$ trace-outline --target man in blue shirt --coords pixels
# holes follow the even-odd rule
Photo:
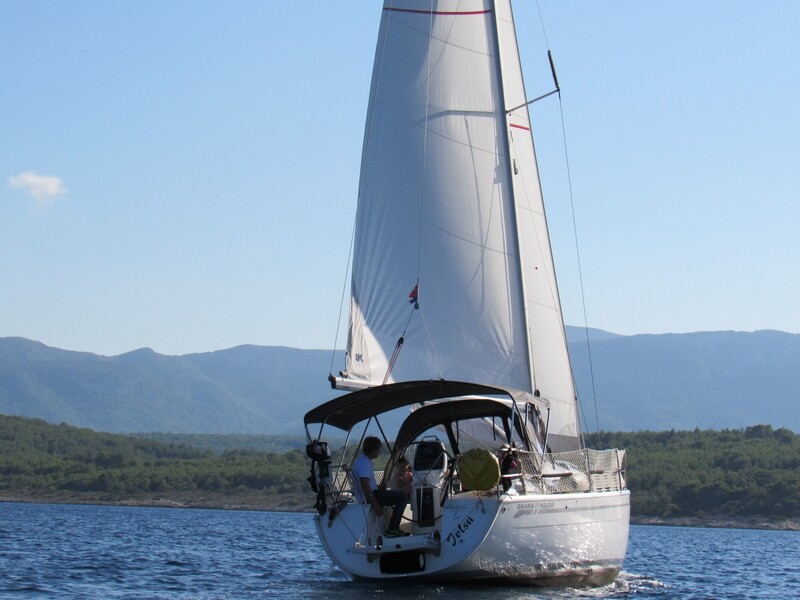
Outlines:
[[[372,461],[380,455],[382,443],[379,438],[372,436],[367,436],[362,443],[362,449],[355,461],[352,469],[354,477],[358,485],[354,492],[357,499],[363,503],[370,504],[378,517],[383,516],[383,507],[393,506],[393,512],[387,530],[387,536],[393,537],[407,535],[399,529],[402,517],[409,500],[408,495],[400,490],[386,490],[383,481],[380,486],[376,483],[374,468]]]

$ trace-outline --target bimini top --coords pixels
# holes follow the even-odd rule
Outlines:
[[[549,404],[544,398],[534,396],[527,392],[507,387],[455,381],[434,380],[409,381],[378,386],[357,391],[331,400],[309,411],[304,418],[304,424],[320,423],[330,425],[348,431],[359,422],[395,409],[419,403],[448,398],[458,398],[466,396],[492,396],[501,395],[520,402],[534,401],[548,408]]]

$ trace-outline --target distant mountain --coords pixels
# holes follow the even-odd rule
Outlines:
[[[165,357],[147,348],[112,357],[62,350],[21,338],[0,338],[0,413],[40,418],[55,423],[64,422],[105,432],[133,432],[302,434],[302,417],[309,408],[336,395],[325,381],[331,365],[332,351],[255,346],[243,346],[207,353]],[[800,335],[772,331],[726,332],[623,336],[599,330],[568,327],[567,334],[587,430],[606,430],[742,428],[759,422],[800,432]],[[342,363],[341,353],[337,353],[334,369]]]
[[[331,361],[331,351],[303,350],[281,347],[242,346],[216,352],[166,357],[146,348],[113,357],[61,350],[21,338],[0,338],[0,413],[39,418],[56,423],[64,422],[101,431],[121,433],[136,432],[301,434],[303,414],[313,406],[334,396],[326,379]]]
[[[587,337],[590,343],[597,341],[614,339],[622,337],[621,335],[594,328],[587,328],[568,326],[566,328],[566,337],[571,348],[574,345],[586,345]]]
[[[659,430],[704,428],[739,428],[761,423],[800,431],[800,335],[767,330],[754,332],[709,332],[601,337],[595,335],[586,349],[585,332],[581,343],[574,335],[570,350],[587,428],[595,431],[597,422],[593,390],[596,396],[600,428],[606,430]]]

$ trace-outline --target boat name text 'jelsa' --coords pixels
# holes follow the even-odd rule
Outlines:
[[[466,519],[459,524],[457,530],[448,534],[447,540],[452,546],[456,546],[458,541],[464,542],[461,538],[463,534],[465,534],[474,520],[472,516],[468,516]]]

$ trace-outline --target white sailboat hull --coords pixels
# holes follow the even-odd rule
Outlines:
[[[474,578],[497,578],[549,585],[560,583],[564,585],[599,585],[612,581],[620,571],[627,549],[629,513],[629,492],[586,493],[554,496],[518,496],[500,501],[499,514],[488,535],[476,552],[449,571]]]
[[[613,581],[621,569],[627,547],[629,515],[629,491],[595,492],[569,494],[539,494],[484,496],[469,493],[459,494],[447,500],[442,508],[440,533],[422,532],[403,538],[386,538],[377,533],[381,526],[363,505],[348,504],[330,521],[328,513],[316,518],[318,533],[326,551],[337,566],[355,579],[386,579],[407,578],[427,581],[492,580],[539,585],[601,585]]]

